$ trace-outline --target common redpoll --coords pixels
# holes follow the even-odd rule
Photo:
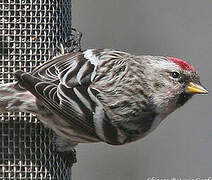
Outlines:
[[[131,142],[140,139],[155,129],[166,116],[184,104],[195,94],[206,94],[208,91],[201,86],[198,73],[193,66],[180,59],[171,57],[153,56],[136,56],[124,52],[108,49],[93,49],[82,52],[78,52],[66,54],[55,58],[45,63],[38,67],[31,73],[27,73],[20,71],[16,72],[17,83],[2,84],[0,88],[0,112],[17,111],[30,112],[37,116],[42,122],[55,131],[59,137],[57,142],[61,150],[68,150],[78,143],[97,142],[101,141],[114,145],[119,145]]]

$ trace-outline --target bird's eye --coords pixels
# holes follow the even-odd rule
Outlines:
[[[172,72],[171,75],[173,78],[179,78],[180,76],[181,75],[177,72]]]

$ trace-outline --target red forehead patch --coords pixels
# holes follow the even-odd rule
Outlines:
[[[188,63],[183,60],[173,57],[167,57],[167,59],[177,64],[178,65],[184,70],[192,71],[197,72],[197,71],[192,65]]]

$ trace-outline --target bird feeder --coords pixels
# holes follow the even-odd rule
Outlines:
[[[6,83],[15,81],[13,74],[16,70],[22,70],[26,72],[30,72],[36,67],[44,62],[49,60],[59,53],[61,44],[67,51],[80,51],[80,39],[81,35],[71,27],[71,0],[0,0],[0,83]],[[51,130],[46,128],[34,115],[18,112],[16,113],[10,113],[0,114],[0,180],[17,180],[22,179],[39,180],[43,179],[54,180],[71,180],[71,167],[74,161],[74,156],[73,152],[62,153],[57,151],[54,143],[55,135]]]

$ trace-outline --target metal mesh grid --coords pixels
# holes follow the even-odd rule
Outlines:
[[[70,46],[64,49],[67,51],[78,51],[80,48],[80,42],[81,34],[73,35],[74,30],[71,29],[71,0],[0,0],[0,83],[10,82],[14,81],[13,72],[19,69],[29,72],[35,67],[44,62],[52,58],[58,50],[61,44],[65,47]],[[8,180],[11,179],[55,179],[60,180],[67,179],[71,179],[71,169],[72,161],[71,157],[57,152],[54,145],[54,135],[52,131],[45,128],[36,118],[29,114],[19,112],[0,114],[0,179]]]

